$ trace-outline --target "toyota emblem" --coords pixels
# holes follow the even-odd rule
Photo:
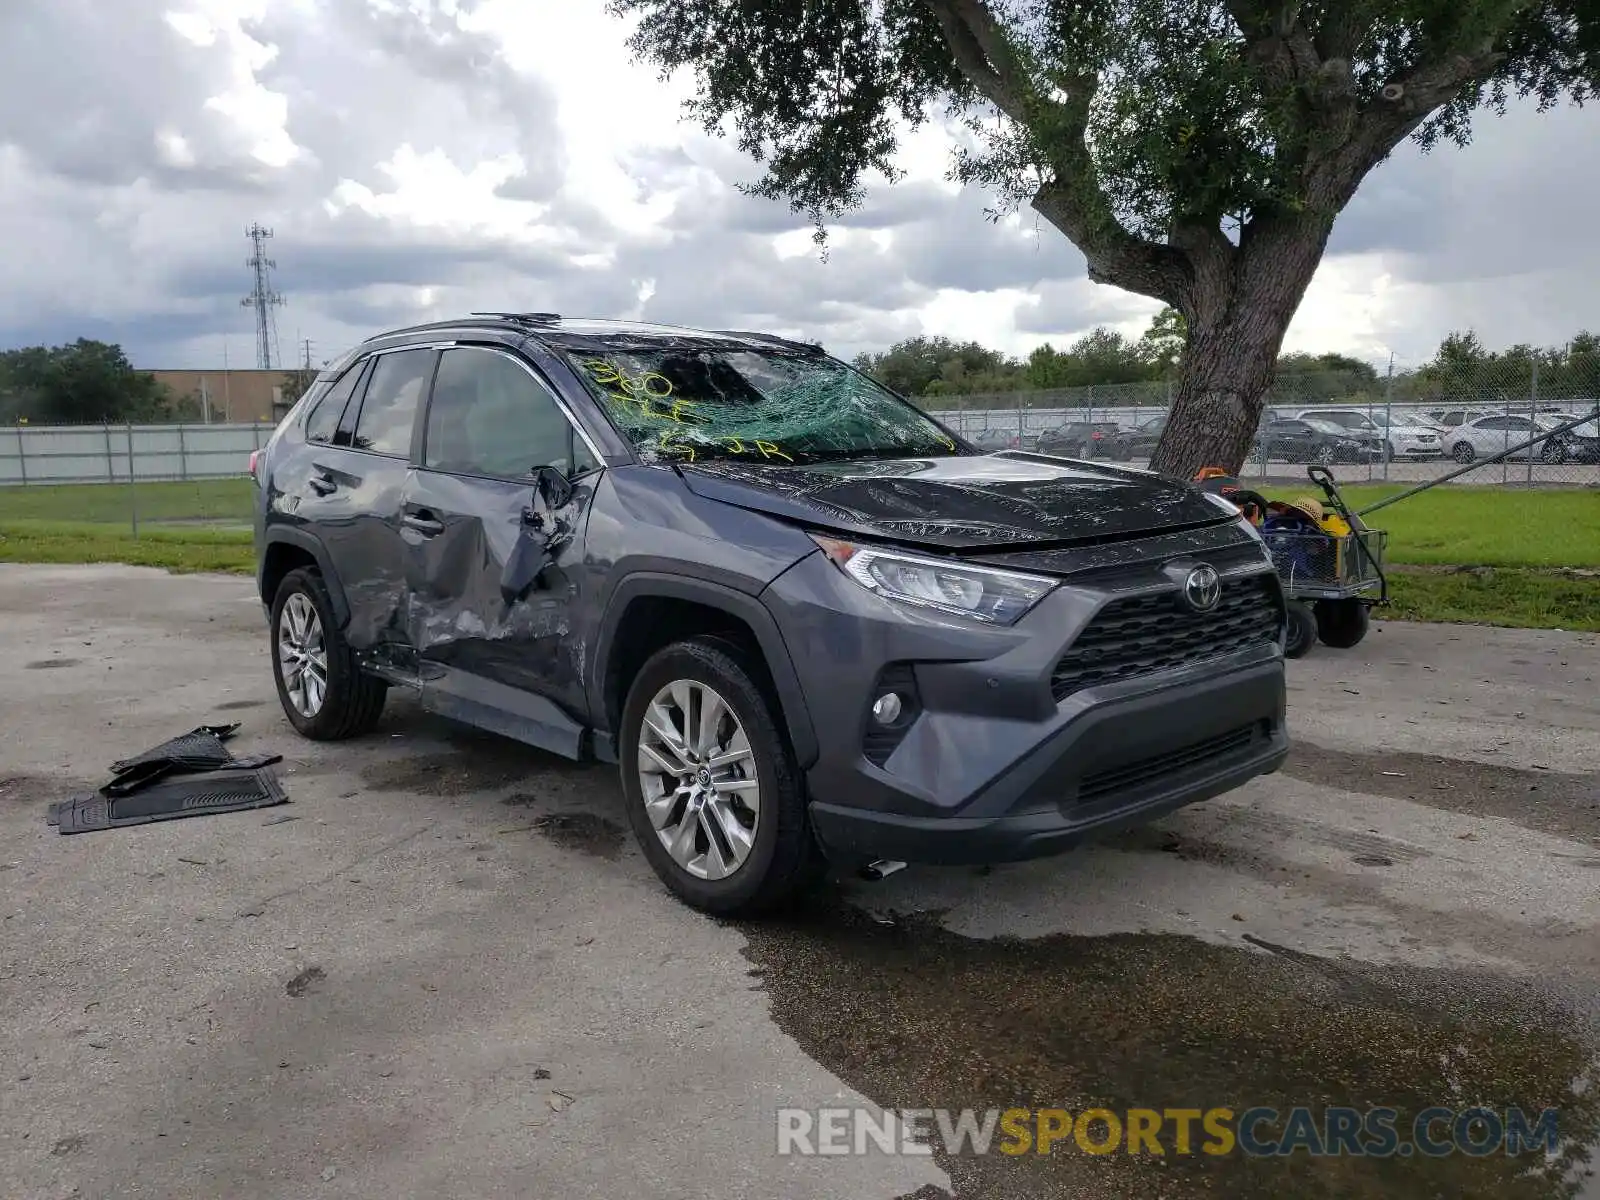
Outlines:
[[[1190,571],[1185,580],[1183,590],[1185,600],[1192,609],[1198,612],[1208,612],[1216,607],[1221,598],[1221,580],[1215,569],[1208,565],[1202,565]]]

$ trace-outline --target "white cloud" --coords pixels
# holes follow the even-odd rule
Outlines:
[[[101,335],[119,340],[145,365],[212,365],[225,343],[235,364],[251,356],[244,227],[257,219],[276,228],[277,285],[291,300],[278,317],[328,354],[384,325],[469,310],[524,307],[806,334],[845,354],[923,332],[977,340],[1020,355],[1047,338],[1059,345],[1101,323],[1137,336],[1158,306],[1086,280],[1081,254],[1031,215],[985,221],[986,196],[946,180],[953,135],[935,123],[907,135],[900,158],[906,180],[870,190],[865,208],[834,227],[824,263],[802,217],[737,192],[760,168],[681,118],[692,79],[663,80],[628,58],[625,27],[596,0],[480,0],[173,0],[166,6],[76,0],[9,0],[0,47],[0,220],[9,238],[0,266],[0,346]],[[1502,123],[1485,118],[1470,149],[1400,154],[1375,174],[1337,228],[1330,254],[1289,334],[1288,347],[1420,361],[1449,328],[1474,324],[1489,343],[1558,341],[1584,325],[1600,329],[1600,244],[1590,235],[1597,114],[1567,110],[1539,117],[1520,108]]]

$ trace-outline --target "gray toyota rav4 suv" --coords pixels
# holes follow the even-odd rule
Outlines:
[[[1146,472],[1015,451],[986,453],[819,347],[754,333],[703,331],[527,314],[485,314],[375,336],[323,371],[253,460],[259,581],[282,708],[299,733],[314,739],[350,738],[374,727],[391,686],[417,693],[424,709],[564,755],[618,763],[628,818],[653,869],[685,902],[716,913],[757,912],[793,895],[832,862],[876,874],[905,863],[992,863],[1035,857],[1227,790],[1278,768],[1285,756],[1284,600],[1260,537],[1222,498]]]

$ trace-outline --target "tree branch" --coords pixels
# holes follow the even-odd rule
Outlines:
[[[1424,123],[1434,111],[1457,96],[1463,88],[1490,72],[1504,57],[1490,46],[1481,46],[1471,53],[1459,53],[1427,62],[1385,84],[1380,96],[1356,111],[1349,137],[1329,154],[1312,163],[1308,172],[1307,201],[1336,212],[1347,204],[1366,175]]]
[[[1297,0],[1274,2],[1267,0],[1228,0],[1227,9],[1245,38],[1247,57],[1261,67],[1270,89],[1286,90],[1306,82],[1319,70],[1321,60],[1310,34],[1300,21],[1300,5]]]
[[[1048,80],[1061,96],[1045,95],[984,0],[924,0],[936,18],[959,70],[987,100],[1031,136],[1053,178],[1040,185],[1031,200],[1031,207],[1070,239],[1085,254],[1090,280],[1111,284],[1183,308],[1188,298],[1184,284],[1193,275],[1184,250],[1138,237],[1123,226],[1099,181],[1086,140],[1091,108],[1099,80],[1094,73],[1061,74]]]

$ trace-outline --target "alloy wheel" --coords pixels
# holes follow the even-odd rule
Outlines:
[[[280,613],[278,625],[278,667],[286,693],[295,710],[306,718],[314,718],[321,710],[327,694],[327,652],[322,624],[314,603],[302,592],[296,592],[287,599]]]
[[[659,840],[675,863],[689,875],[706,880],[722,880],[739,870],[751,854],[761,813],[760,786],[753,752],[743,724],[727,701],[710,686],[691,680],[678,680],[660,689],[647,707],[640,732],[637,768],[646,811]]]

